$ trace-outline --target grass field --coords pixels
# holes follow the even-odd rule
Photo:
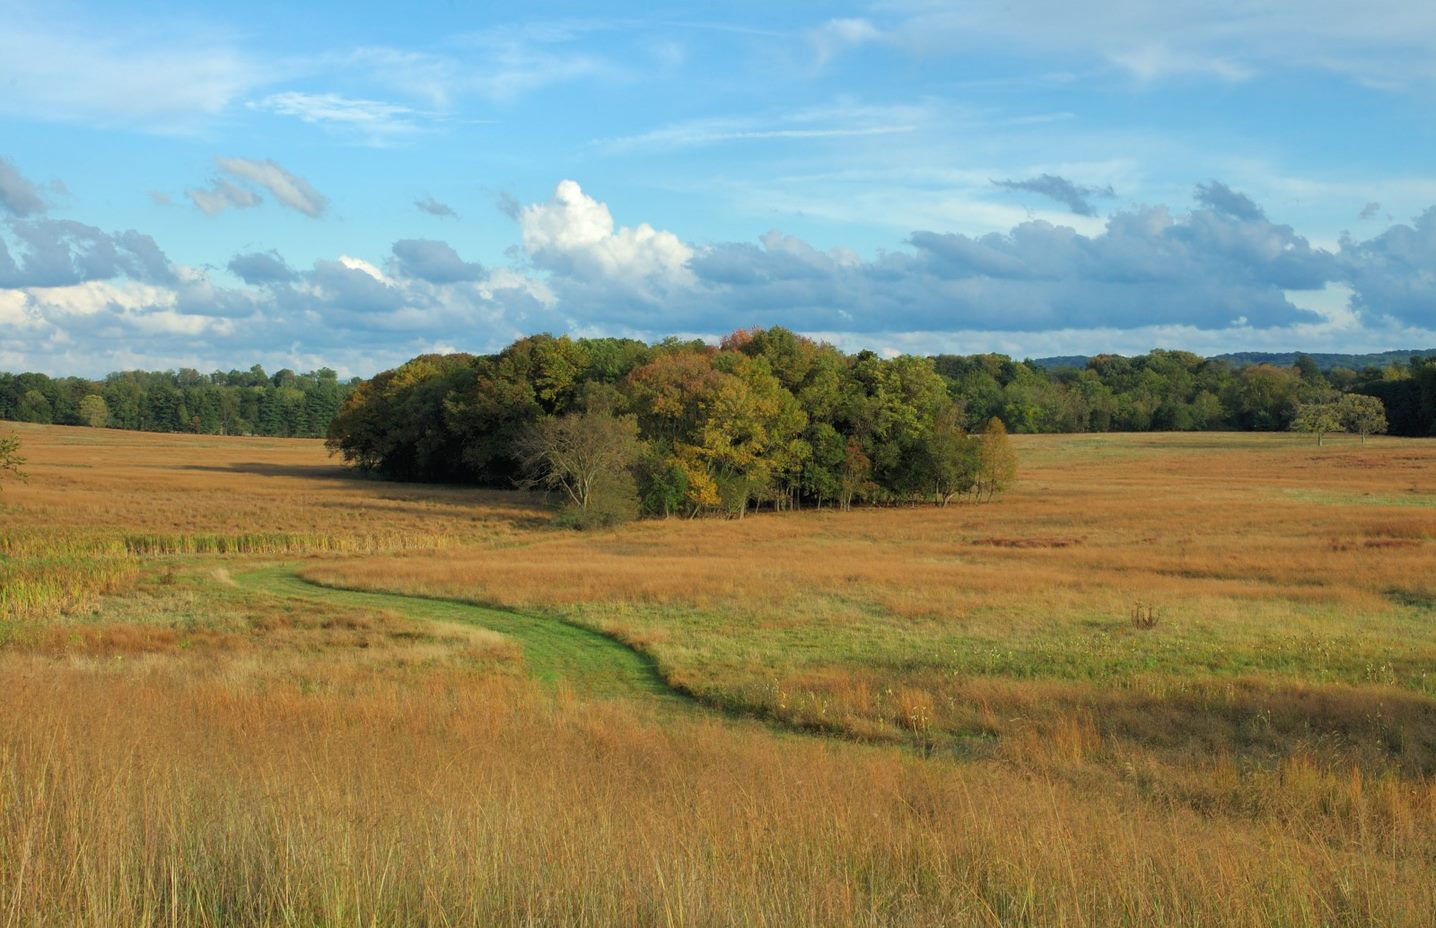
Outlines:
[[[740,521],[654,521],[590,535],[553,529],[539,500],[520,494],[358,480],[334,466],[318,443],[18,426],[31,477],[0,495],[0,925],[627,924],[1430,925],[1436,895],[1436,445],[1392,439],[1314,444],[1291,435],[1028,436],[1016,440],[1023,468],[1014,492],[990,505],[759,514]]]

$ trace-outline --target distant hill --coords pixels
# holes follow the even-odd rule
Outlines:
[[[1436,357],[1436,348],[1385,351],[1380,353],[1360,354],[1307,353],[1323,372],[1338,368],[1361,370],[1367,367],[1383,368],[1391,364],[1404,365],[1413,357]],[[1256,364],[1271,364],[1277,366],[1292,366],[1303,352],[1241,352],[1216,355],[1215,360],[1224,360],[1238,367]],[[1033,359],[1033,363],[1045,369],[1056,369],[1066,367],[1085,367],[1089,356],[1057,356]]]
[[[1339,367],[1357,370],[1372,367],[1383,368],[1391,364],[1404,365],[1413,357],[1436,357],[1436,349],[1410,349],[1364,354],[1308,353],[1321,371],[1328,371]],[[1237,366],[1266,363],[1278,366],[1289,366],[1295,363],[1302,352],[1269,353],[1265,352],[1242,352],[1216,356],[1219,359],[1228,361]]]

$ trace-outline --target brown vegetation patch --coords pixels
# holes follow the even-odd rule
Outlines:
[[[1072,538],[1050,537],[1002,537],[975,538],[969,543],[975,546],[984,546],[1025,549],[1030,548],[1064,548],[1079,544],[1078,539]]]

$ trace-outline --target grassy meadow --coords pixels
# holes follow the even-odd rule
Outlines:
[[[1414,440],[1219,434],[1018,436],[1019,483],[993,504],[753,514],[742,520],[647,521],[596,534],[554,529],[541,499],[520,493],[387,483],[347,475],[316,441],[169,435],[17,425],[31,479],[0,488],[0,925],[174,925],[1429,925],[1436,906],[1436,444]]]

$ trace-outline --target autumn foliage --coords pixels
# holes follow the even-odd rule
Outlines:
[[[964,430],[965,412],[930,359],[907,356],[885,359],[866,351],[851,356],[778,327],[735,332],[717,348],[698,342],[666,342],[652,348],[635,341],[529,337],[492,356],[423,356],[358,386],[330,431],[329,447],[354,465],[394,479],[466,482],[501,487],[524,481],[557,489],[570,510],[588,513],[590,488],[601,475],[622,485],[632,477],[632,505],[654,515],[718,513],[739,518],[754,506],[850,508],[854,503],[947,503],[959,498],[990,500],[1012,481],[1016,466],[1000,423],[980,437]],[[633,428],[633,440],[609,441]]]

